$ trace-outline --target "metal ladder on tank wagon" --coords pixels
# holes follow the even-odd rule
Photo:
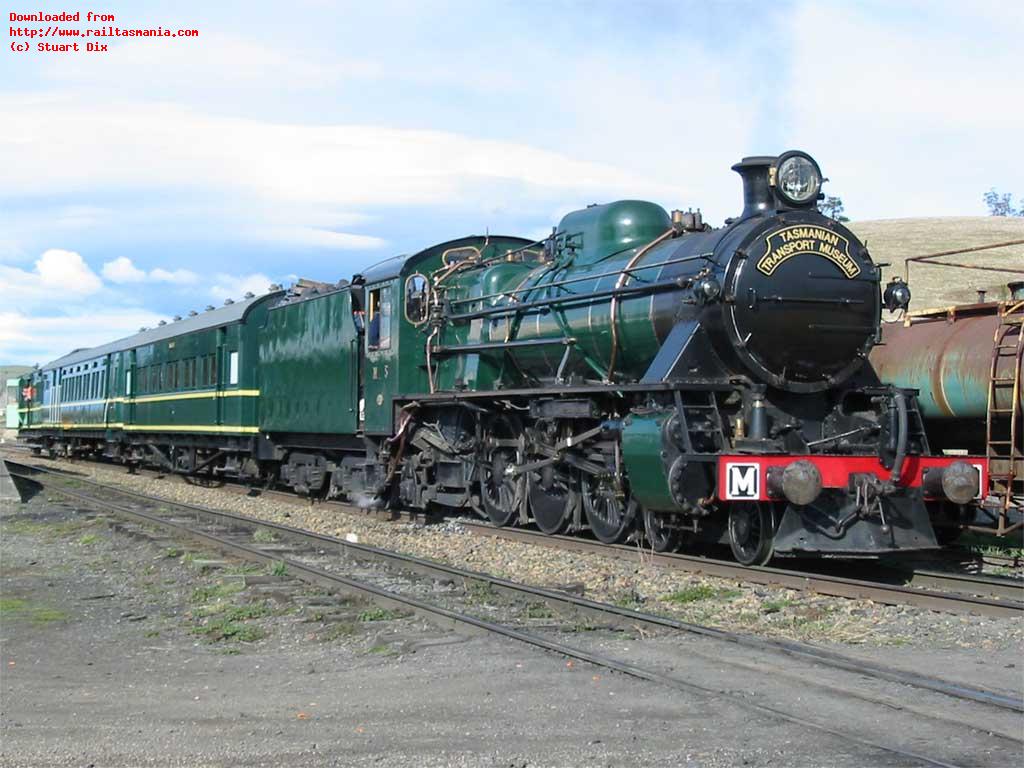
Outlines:
[[[1008,519],[1009,509],[1014,503],[1014,497],[1024,497],[1024,453],[1021,449],[1022,425],[1020,380],[1024,347],[1024,301],[1012,300],[999,306],[999,321],[994,334],[988,394],[986,433],[986,451],[990,474],[989,478],[990,494],[997,499],[996,510],[998,514],[997,535],[1004,535],[1021,527],[1021,523],[1010,525]],[[997,407],[1002,396],[1008,390],[1010,395],[1009,407]],[[1012,369],[1012,376],[1006,377],[1006,368]],[[1004,365],[1012,358],[1012,366]]]

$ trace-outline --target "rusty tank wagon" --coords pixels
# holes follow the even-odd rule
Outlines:
[[[918,403],[931,444],[947,454],[984,454],[989,462],[989,483],[975,519],[971,520],[979,529],[1002,535],[1021,531],[1024,502],[1024,389],[1021,385],[1022,356],[1024,352],[1024,281],[1009,283],[1009,298],[999,301],[985,301],[906,313],[903,321],[884,324],[881,344],[873,349],[870,359],[880,378],[918,391]]]

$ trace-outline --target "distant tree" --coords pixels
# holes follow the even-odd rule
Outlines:
[[[1021,208],[1014,208],[1012,200],[1012,195],[1009,193],[1000,194],[993,187],[988,192],[984,194],[983,198],[989,210],[990,216],[1024,216],[1024,200],[1021,200]]]
[[[840,197],[834,196],[827,196],[823,202],[819,206],[821,211],[835,220],[841,222],[846,222],[850,219],[843,215],[844,211],[844,205]]]

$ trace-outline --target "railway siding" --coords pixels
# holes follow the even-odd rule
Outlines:
[[[928,699],[944,696],[933,689],[919,692],[913,705],[900,701],[906,691],[874,677],[868,686],[831,667],[811,675],[797,668],[807,660],[769,652],[769,659],[759,659],[749,649],[729,643],[703,652],[692,645],[722,643],[722,638],[683,634],[667,645],[653,647],[638,626],[633,636],[584,632],[564,618],[536,626],[534,620],[555,619],[555,613],[531,614],[534,603],[515,602],[504,606],[490,590],[480,596],[473,585],[490,583],[487,575],[438,580],[443,574],[426,561],[406,561],[395,567],[394,555],[315,537],[294,529],[246,524],[245,517],[163,504],[159,498],[137,498],[132,502],[108,499],[104,486],[88,485],[83,496],[73,477],[46,474],[46,485],[91,507],[166,526],[179,536],[196,537],[222,551],[271,563],[281,554],[290,572],[329,589],[371,597],[387,613],[404,609],[464,630],[481,631],[536,646],[671,690],[701,697],[714,709],[740,707],[757,718],[775,720],[784,728],[817,732],[817,739],[834,740],[848,748],[943,766],[983,751],[999,761],[1019,750],[1021,742],[1015,730],[1019,704],[1003,705],[1001,714],[987,711],[994,701],[986,701],[986,713],[956,711]],[[795,699],[778,688],[787,681],[801,682],[803,694]],[[877,729],[877,706],[890,707],[888,730]],[[957,730],[955,741],[942,744],[950,728]],[[554,606],[566,600],[536,593]],[[753,685],[749,694],[737,693],[748,683]],[[281,543],[271,547],[272,535],[277,534]],[[515,585],[493,584],[504,592]],[[712,660],[723,663],[721,668],[706,663]]]
[[[701,574],[689,574],[660,567],[640,550],[633,560],[621,560],[604,555],[553,551],[546,547],[475,537],[457,523],[430,526],[384,522],[324,505],[307,506],[265,498],[252,498],[221,490],[192,487],[174,478],[156,479],[127,475],[119,470],[89,462],[59,465],[112,485],[185,503],[209,506],[342,538],[352,534],[361,542],[539,586],[577,591],[593,599],[664,613],[680,620],[770,637],[850,645],[885,646],[899,652],[937,648],[1015,652],[1024,640],[1024,630],[1019,619],[948,615],[906,606],[887,606],[868,601],[828,597]]]

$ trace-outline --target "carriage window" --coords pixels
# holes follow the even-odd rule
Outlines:
[[[419,324],[426,320],[428,308],[428,280],[423,274],[414,274],[407,278],[406,282],[405,305],[405,312],[406,318],[410,323]]]
[[[125,394],[130,396],[132,393],[132,373],[129,369],[126,373],[126,381]]]
[[[367,317],[367,349],[390,349],[391,329],[391,316],[392,312],[391,299],[386,288],[373,289],[370,293]]]
[[[229,384],[235,385],[238,384],[239,373],[238,362],[238,357],[239,353],[236,351],[231,351],[229,359]]]

